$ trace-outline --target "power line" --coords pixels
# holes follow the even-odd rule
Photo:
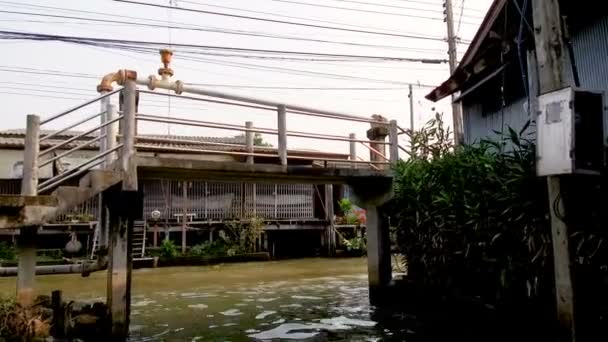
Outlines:
[[[376,14],[406,17],[422,19],[435,20],[442,21],[443,19],[439,17],[433,17],[417,15],[413,15],[400,13],[389,12],[369,10],[345,7],[318,4],[287,0],[272,0],[278,2],[315,7],[326,8],[342,10],[360,12]]]
[[[200,45],[194,44],[174,43],[170,45],[178,47],[203,49],[204,50],[223,50],[242,53],[246,52],[251,53],[288,55],[335,58],[351,58],[367,60],[375,60],[428,63],[434,64],[445,63],[446,59],[437,59],[406,57],[377,56],[363,55],[335,54],[312,52],[258,49],[223,46]],[[0,35],[4,35],[3,39],[19,39],[45,41],[59,41],[100,46],[108,45],[115,47],[128,48],[129,45],[137,47],[137,45],[162,47],[169,44],[165,42],[141,41],[99,38],[55,35],[32,33],[13,31],[0,31]]]
[[[203,86],[235,88],[264,89],[278,89],[301,90],[371,90],[403,90],[408,83],[401,87],[396,86],[390,87],[308,87],[286,86],[270,86],[248,85],[223,84],[221,83],[192,83],[188,82],[188,84]],[[75,78],[100,79],[100,76],[96,76],[92,74],[78,73],[71,73],[59,70],[44,69],[28,68],[12,66],[0,66],[0,72],[26,73],[27,74],[45,75]],[[417,83],[411,83],[415,86],[433,88],[437,86]],[[334,76],[349,77],[344,75],[336,75]],[[302,70],[297,70],[301,72],[306,72]]]
[[[326,20],[315,19],[307,17],[302,17],[290,15],[280,14],[270,12],[255,10],[246,9],[234,7],[204,3],[199,2],[195,1],[184,0],[180,0],[180,2],[188,3],[196,5],[203,6],[239,11],[249,13],[261,14],[268,15],[276,17],[292,19],[303,20],[310,22],[314,22],[337,25],[360,28],[368,30],[368,29],[372,29],[379,30],[386,32],[391,32],[403,34],[409,34],[416,35],[413,33],[405,33],[401,31],[397,30],[378,27],[357,25],[341,22]],[[436,37],[440,39],[442,37]]]
[[[410,10],[429,12],[434,13],[443,14],[442,10],[424,9],[426,8],[409,7],[392,5],[375,3],[367,2],[363,1],[349,0],[332,0],[334,1],[341,2],[352,3],[371,6],[375,6],[388,8],[392,8]],[[470,16],[468,16],[474,19],[480,19],[482,18]]]
[[[168,8],[176,10],[205,14],[216,15],[236,18],[260,21],[291,25],[307,27],[342,31],[387,36],[425,40],[444,41],[443,38],[428,37],[416,35],[409,35],[375,31],[351,29],[345,28],[310,24],[294,22],[249,16],[210,11],[200,10],[189,8],[177,7],[173,7],[157,4],[151,4],[128,0],[113,0],[118,2],[134,4],[144,6],[163,8]]]
[[[125,24],[126,25],[139,26],[143,27],[177,29],[195,31],[211,32],[216,33],[240,35],[279,39],[307,41],[313,42],[337,44],[353,46],[360,46],[377,48],[398,49],[413,49],[402,46],[395,46],[375,44],[359,43],[354,42],[336,41],[288,36],[284,36],[269,34],[264,34],[249,32],[242,32],[217,29],[207,29],[203,28],[166,25],[143,23],[122,21],[105,19],[90,18],[71,16],[37,13],[0,10],[0,13],[23,15],[27,15],[43,17],[67,19],[80,20],[103,23]],[[70,24],[69,22],[53,22],[56,23],[63,23]]]

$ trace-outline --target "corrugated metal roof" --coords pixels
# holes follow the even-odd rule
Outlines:
[[[158,148],[166,148],[168,153],[180,153],[171,149],[180,148],[220,151],[246,152],[245,136],[225,137],[189,136],[175,135],[140,134],[137,144],[141,146],[140,150],[144,150],[148,147],[155,152],[164,152]],[[11,149],[24,149],[25,129],[10,129],[8,130],[0,131],[0,148]],[[333,153],[311,150],[288,150],[288,154],[295,156],[300,156],[343,159],[348,159],[348,154]],[[66,131],[50,139],[44,140],[41,144],[41,149],[49,148],[83,133],[79,131]],[[82,144],[98,136],[96,133],[84,136],[64,146],[63,149],[69,149]],[[273,154],[277,152],[276,147],[256,146],[254,152]],[[93,142],[82,149],[85,150],[99,150],[99,142]],[[54,133],[56,131],[50,130],[41,130],[41,136]],[[178,142],[172,142],[166,140],[173,140],[190,141],[196,143]],[[214,145],[218,143],[223,144],[240,145],[242,146],[230,146]]]
[[[151,134],[144,134],[140,136],[146,140],[145,144],[149,144],[155,146],[170,146],[174,144],[155,143],[151,141],[154,139],[176,139],[203,142],[234,144],[245,145],[245,138],[240,136],[234,137],[216,137],[194,136],[161,135]],[[25,129],[10,129],[8,130],[0,131],[0,148],[23,148],[25,139]],[[84,133],[80,131],[66,131],[50,139],[44,140],[41,144],[41,148],[47,148],[58,144],[66,140]],[[66,148],[71,148],[84,143],[98,136],[97,132],[84,136],[66,145]],[[83,149],[95,150],[99,148],[99,144],[96,142],[88,145]],[[50,130],[41,130],[41,136],[48,135],[56,131]],[[183,148],[185,144],[178,144]]]

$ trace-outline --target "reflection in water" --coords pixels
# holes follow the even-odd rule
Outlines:
[[[235,264],[207,267],[189,267],[150,269],[134,271],[132,304],[131,341],[267,341],[289,340],[312,341],[376,341],[394,335],[392,331],[380,328],[371,318],[371,308],[368,303],[365,259],[305,259],[275,262]],[[41,293],[49,293],[54,289],[61,288],[66,298],[82,300],[100,300],[105,292],[105,272],[100,272],[83,279],[77,275],[38,276],[38,284]],[[15,279],[0,279],[0,289],[4,292],[13,291]]]

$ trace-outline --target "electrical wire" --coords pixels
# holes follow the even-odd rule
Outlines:
[[[173,46],[188,48],[196,48],[206,50],[223,50],[237,52],[251,52],[263,54],[277,54],[307,56],[343,58],[354,58],[359,59],[392,61],[413,62],[429,63],[433,64],[448,63],[446,59],[438,59],[407,57],[377,56],[363,55],[335,54],[314,52],[275,50],[244,48],[225,46],[200,45],[194,44],[174,43]],[[116,47],[130,47],[127,45],[153,46],[157,47],[168,46],[166,42],[141,41],[75,36],[52,35],[48,34],[20,32],[16,31],[0,31],[0,38],[5,39],[17,39],[47,41],[60,41],[81,44],[87,44],[101,46],[101,44],[112,45]]]
[[[274,0],[272,1],[292,4],[315,7],[335,9],[342,10],[359,12],[375,14],[388,15],[403,17],[441,21],[444,20],[440,17],[432,17],[419,15],[415,15],[399,13],[379,11],[360,9],[355,8],[326,5],[296,1],[288,0]]]
[[[232,30],[209,28],[180,26],[164,24],[166,25],[123,21],[107,19],[89,18],[73,16],[47,14],[41,13],[23,12],[0,10],[0,13],[35,16],[52,18],[56,18],[87,21],[92,22],[118,24],[153,28],[172,29],[192,31],[203,32],[208,32],[224,34],[250,36],[275,39],[303,41],[334,44],[352,46],[357,46],[377,48],[405,50],[432,51],[436,52],[440,50],[413,48],[402,46],[395,46],[379,44],[358,43],[356,42],[330,40],[309,38],[260,33]],[[67,22],[53,22],[60,23],[71,24]]]
[[[417,35],[410,35],[376,31],[366,30],[351,29],[339,27],[327,26],[288,21],[241,15],[219,12],[180,7],[176,7],[172,9],[183,11],[191,12],[195,13],[215,15],[235,18],[244,19],[290,25],[315,28],[351,32],[387,36],[416,39],[439,41],[444,41],[444,38],[429,37]],[[127,0],[112,0],[117,2],[133,4],[143,6],[147,6],[161,8],[167,8],[168,6],[157,4],[144,3],[142,2]]]

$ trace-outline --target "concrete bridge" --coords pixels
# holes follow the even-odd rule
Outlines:
[[[43,120],[38,115],[28,115],[21,196],[0,196],[0,229],[20,229],[18,240],[19,261],[17,283],[17,299],[23,305],[31,304],[35,296],[36,244],[38,227],[93,196],[101,196],[103,211],[100,236],[100,249],[97,262],[63,270],[88,272],[108,268],[107,303],[110,309],[113,337],[124,340],[128,333],[130,306],[133,225],[137,214],[134,203],[142,200],[137,180],[170,175],[173,179],[240,180],[279,183],[342,184],[350,186],[360,206],[367,210],[368,267],[371,303],[378,303],[385,288],[391,280],[390,249],[388,225],[381,206],[392,197],[392,176],[390,166],[399,160],[398,136],[404,131],[393,121],[387,121],[377,116],[370,118],[218,92],[191,86],[171,79],[173,72],[168,66],[170,57],[162,51],[164,66],[159,71],[160,77],[139,78],[135,71],[123,70],[106,75],[98,87],[100,96]],[[218,143],[176,140],[172,141],[189,147],[175,147],[175,151],[188,152],[194,157],[197,153],[216,153],[242,157],[241,161],[205,161],[192,157],[161,157],[138,154],[138,126],[143,122],[155,122],[194,127],[202,127],[245,132],[246,138],[246,151],[208,149],[209,144],[230,145]],[[170,118],[140,113],[138,107],[140,94],[188,99],[193,102],[203,101],[270,111],[277,119],[277,128],[256,128],[250,123],[240,126],[189,119]],[[81,149],[87,142],[56,155],[51,153],[70,143],[70,139],[40,151],[41,143],[55,135],[94,120],[100,120],[100,124],[82,134],[99,133],[100,153],[68,171],[41,182],[39,178],[39,169]],[[354,134],[343,136],[287,130],[289,115],[302,115],[348,121],[368,125],[367,138],[359,139]],[[318,157],[292,157],[288,155],[289,137],[348,142],[350,159],[346,160]],[[63,129],[47,135],[39,134],[43,126],[91,106],[101,106],[99,113],[93,116],[78,117]],[[256,151],[254,133],[278,135],[276,154]],[[357,156],[356,147],[362,145],[370,152],[369,159],[362,160]],[[110,100],[119,95],[119,110]],[[172,90],[175,94],[155,92],[156,89]],[[120,85],[119,89],[113,89],[113,83]],[[296,162],[306,158],[307,163]],[[138,85],[148,89],[138,89]]]

